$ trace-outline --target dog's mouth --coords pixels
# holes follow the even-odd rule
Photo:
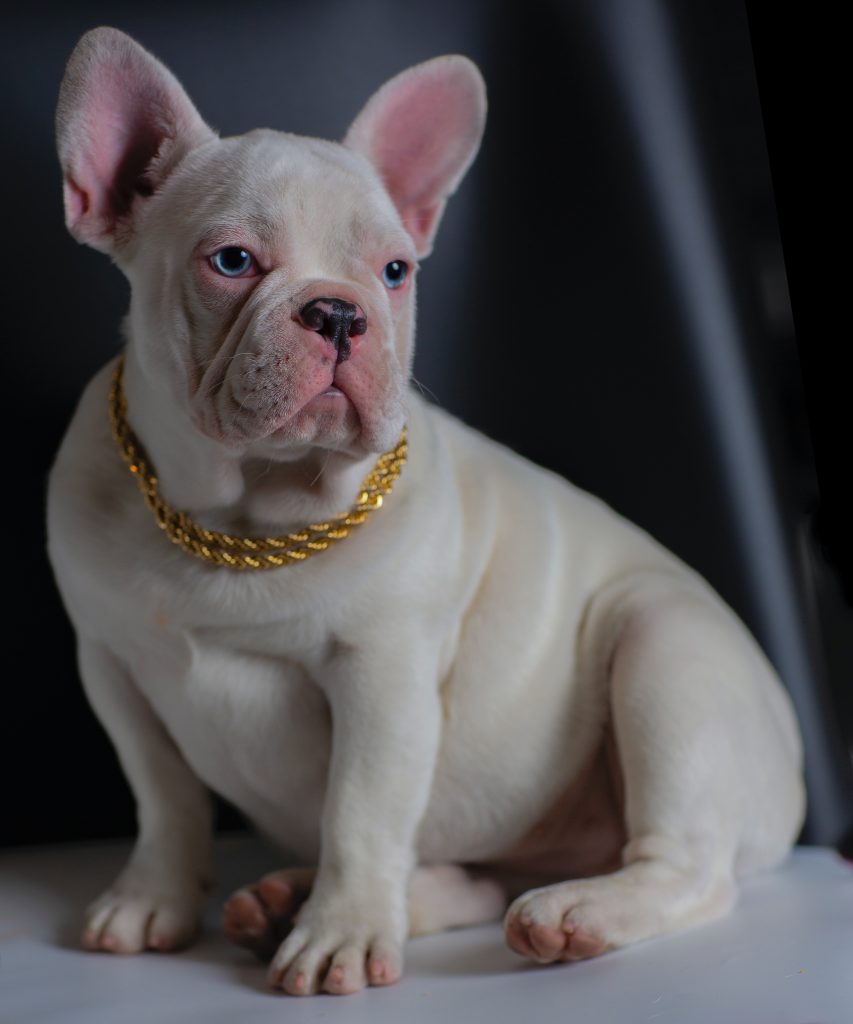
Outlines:
[[[384,451],[397,440],[404,420],[402,397],[405,383],[400,372],[385,364],[373,368],[347,363],[336,368],[331,380],[302,392],[304,401],[280,418],[268,439],[276,448],[307,443],[359,453]]]
[[[301,398],[279,410],[279,415],[271,418],[265,431],[267,441],[276,447],[285,447],[292,444],[311,443],[334,447],[349,447],[358,441],[364,430],[362,411],[349,393],[346,384],[339,379],[336,373],[330,382],[303,390]]]
[[[283,419],[274,432],[283,437],[291,426],[298,431],[303,430],[309,421],[316,421],[317,429],[323,433],[339,434],[341,429],[346,426],[348,434],[357,426],[361,425],[360,411],[347,392],[336,380],[310,396],[300,406]]]
[[[338,362],[313,331],[298,333],[288,323],[273,343],[236,345],[236,353],[228,353],[207,368],[194,395],[196,423],[208,436],[237,448],[251,447],[256,453],[272,458],[287,457],[286,450],[313,446],[364,453],[386,450],[398,438],[403,419],[402,396],[405,387],[404,374],[392,348],[376,333],[346,360]]]
[[[310,393],[307,399],[297,413],[303,410],[312,403],[323,399],[336,400],[339,402],[344,402],[351,403],[351,398],[345,385],[341,380],[337,372],[335,372],[330,383],[316,391],[312,396]]]

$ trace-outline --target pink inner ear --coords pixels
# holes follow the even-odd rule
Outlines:
[[[372,155],[382,174],[391,195],[402,206],[413,204],[427,206],[443,198],[453,182],[460,160],[470,147],[472,135],[471,111],[469,103],[460,102],[460,91],[455,81],[438,78],[424,80],[426,76],[414,76],[399,85],[382,112],[380,123],[376,128]]]
[[[71,199],[69,217],[78,220],[91,212],[107,226],[128,213],[137,194],[151,194],[152,186],[144,180],[144,173],[156,156],[164,141],[175,129],[168,126],[158,89],[153,89],[136,68],[124,70],[105,64],[93,75],[85,107],[81,110],[82,136],[89,143],[78,151],[71,168],[70,189],[78,197]]]
[[[168,70],[130,38],[113,28],[99,28],[85,34],[72,54],[60,92],[57,116],[58,148],[65,176],[65,198],[67,222],[75,237],[108,251],[117,239],[119,230],[131,229],[133,202],[140,196],[150,195],[184,152],[212,136],[181,87]]]
[[[445,203],[442,199],[424,207],[414,206],[403,208],[402,215],[403,225],[421,250],[435,234]]]
[[[73,228],[88,211],[90,206],[88,193],[81,188],[76,182],[69,178],[66,181],[65,201],[68,226]]]
[[[486,105],[484,86],[476,67],[464,57],[454,55],[435,59],[407,70],[385,84],[369,101],[348,132],[345,142],[368,157],[382,178],[406,228],[414,240],[419,256],[428,253],[447,198],[455,189],[476,152],[484,124]]]

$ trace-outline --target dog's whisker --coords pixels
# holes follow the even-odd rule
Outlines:
[[[266,466],[263,471],[259,473],[255,479],[260,479],[270,473],[274,461],[270,458],[267,462]]]
[[[317,473],[310,483],[309,487],[314,487],[320,479],[328,465],[331,455],[331,451],[327,450],[323,461]]]
[[[413,375],[410,378],[412,383],[419,391],[423,396],[431,398],[436,404],[440,405],[442,404],[436,394],[429,387],[425,385]]]

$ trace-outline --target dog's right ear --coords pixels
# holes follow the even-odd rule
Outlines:
[[[63,173],[66,223],[74,238],[112,255],[130,235],[141,203],[157,189],[186,153],[216,136],[205,124],[175,77],[157,60],[127,35],[113,28],[103,27],[91,30],[83,36],[70,57],[60,90],[56,119],[58,152]]]

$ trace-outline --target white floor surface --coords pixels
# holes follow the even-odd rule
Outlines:
[[[177,954],[148,953],[130,958],[85,952],[76,944],[82,909],[115,876],[130,848],[124,843],[79,844],[0,851],[0,1021],[4,1024],[218,1024],[319,1021],[353,1024],[540,1024],[826,1024],[853,1024],[853,868],[830,850],[799,848],[780,870],[745,883],[737,909],[724,920],[584,962],[543,967],[525,961],[506,948],[499,924],[410,940],[404,977],[397,985],[346,996],[292,997],[267,989],[264,966],[225,941],[218,920],[223,899],[236,887],[282,864],[262,842],[243,836],[227,836],[216,842],[221,884],[209,908],[204,935],[195,947]]]

